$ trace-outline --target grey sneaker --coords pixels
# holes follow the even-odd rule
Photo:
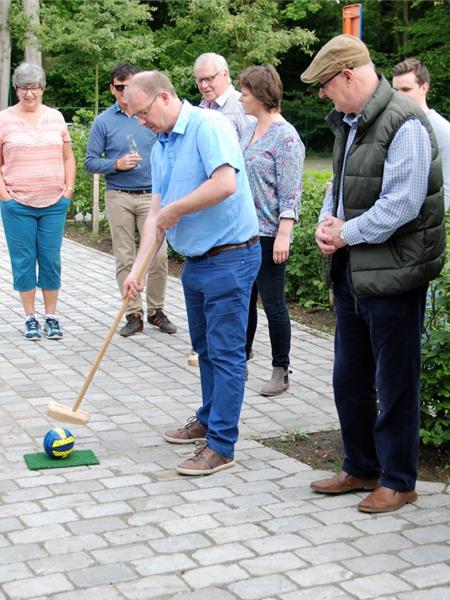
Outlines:
[[[41,329],[39,323],[35,317],[32,315],[27,318],[25,324],[25,328],[24,335],[25,339],[33,341],[37,341],[41,339]]]
[[[176,333],[177,329],[175,325],[171,322],[165,314],[162,309],[158,308],[153,315],[148,314],[147,319],[148,323],[153,325],[153,326],[157,327],[163,332],[170,334]]]
[[[56,318],[46,317],[44,325],[44,332],[47,338],[57,340],[61,339],[63,336],[63,332],[60,327],[59,322]]]

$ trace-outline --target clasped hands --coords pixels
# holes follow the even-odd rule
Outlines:
[[[315,237],[316,242],[323,255],[330,255],[346,245],[345,241],[341,239],[340,234],[342,228],[344,224],[344,221],[336,217],[331,216],[327,216],[326,219],[320,222],[316,230]]]

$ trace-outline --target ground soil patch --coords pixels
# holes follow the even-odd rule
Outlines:
[[[290,432],[281,437],[264,439],[260,440],[262,444],[277,450],[288,456],[296,459],[316,469],[334,471],[340,470],[342,464],[343,452],[340,430],[329,431],[307,434],[296,431]],[[420,449],[419,472],[419,479],[427,481],[437,481],[450,484],[450,444],[437,448],[422,444]]]

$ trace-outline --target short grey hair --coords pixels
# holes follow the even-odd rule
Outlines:
[[[15,70],[12,77],[12,84],[15,89],[29,85],[35,84],[39,84],[44,91],[46,84],[46,78],[44,70],[39,65],[23,62]]]
[[[205,64],[209,63],[213,64],[217,71],[227,71],[229,80],[230,83],[231,81],[229,74],[229,68],[227,62],[224,57],[218,54],[210,52],[212,53],[205,53],[198,56],[194,64],[194,73]]]

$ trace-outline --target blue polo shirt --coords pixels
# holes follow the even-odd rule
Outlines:
[[[85,166],[87,172],[105,175],[106,188],[112,190],[117,189],[129,191],[147,189],[151,189],[151,178],[150,155],[157,136],[151,131],[141,126],[136,118],[127,115],[117,102],[95,118],[91,129],[86,151]],[[114,165],[116,160],[126,154],[130,153],[127,135],[133,135],[142,159],[140,168],[123,171],[115,169]]]
[[[203,210],[183,216],[177,224],[166,232],[169,242],[178,253],[187,256],[197,256],[203,254],[213,247],[226,244],[244,242],[258,233],[258,225],[256,213],[247,177],[244,161],[234,129],[230,122],[218,112],[192,106],[188,101],[184,101],[178,118],[171,132],[159,134],[151,158],[153,192],[161,195],[161,206],[165,206],[193,191],[206,181],[219,166],[228,165],[235,169],[237,184],[235,193],[217,204]]]

